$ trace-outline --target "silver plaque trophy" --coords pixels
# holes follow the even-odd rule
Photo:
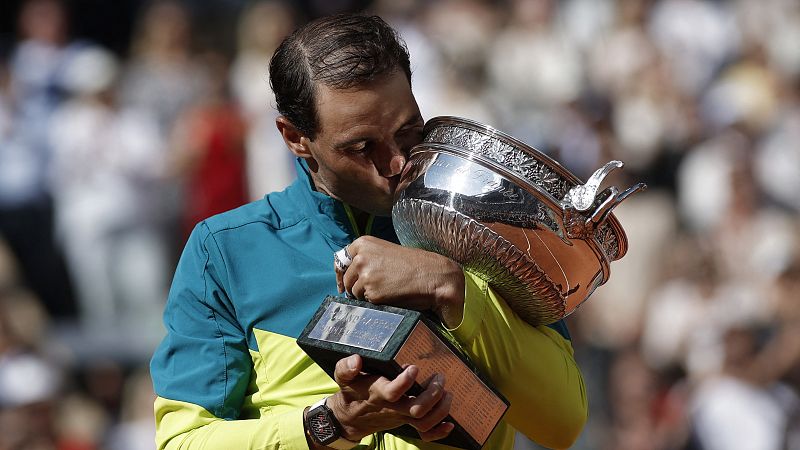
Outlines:
[[[531,147],[487,125],[458,117],[436,117],[426,124],[422,143],[412,149],[401,179],[392,215],[397,235],[403,245],[429,250],[449,257],[486,280],[521,318],[532,325],[552,323],[570,314],[588,298],[596,288],[609,280],[611,262],[625,255],[627,248],[626,234],[611,210],[630,195],[647,187],[642,182],[622,192],[614,186],[600,190],[602,181],[610,171],[623,165],[621,161],[612,161],[599,168],[585,184],[555,161]]]

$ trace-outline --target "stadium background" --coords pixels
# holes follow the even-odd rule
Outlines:
[[[651,189],[626,201],[616,212],[628,233],[630,254],[612,265],[612,279],[568,320],[590,399],[590,421],[574,449],[800,449],[800,90],[800,2],[789,0],[739,1],[683,0],[452,0],[253,2],[230,0],[167,2],[80,0],[0,1],[0,449],[148,449],[153,447],[152,390],[147,372],[147,358],[163,333],[159,318],[171,274],[188,229],[201,218],[281,188],[293,178],[290,156],[274,129],[274,105],[266,82],[268,58],[280,38],[300,23],[325,13],[368,8],[397,27],[411,48],[414,88],[424,116],[458,115],[489,123],[548,153],[583,179],[611,158],[626,161],[626,167],[608,179],[619,187],[645,180]],[[537,448],[520,438],[518,449]]]

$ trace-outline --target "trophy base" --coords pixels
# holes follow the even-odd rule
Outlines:
[[[508,408],[508,401],[470,366],[468,359],[445,335],[441,327],[420,312],[384,305],[374,305],[368,302],[329,296],[324,301],[297,340],[298,345],[332,378],[338,360],[353,354],[361,354],[364,372],[394,378],[408,365],[415,364],[419,369],[415,385],[409,390],[408,395],[418,395],[435,373],[445,374],[445,389],[453,394],[453,400],[447,421],[453,422],[455,427],[448,437],[436,442],[442,444],[471,450],[481,448]],[[407,425],[387,432],[397,435],[420,438],[414,427]]]

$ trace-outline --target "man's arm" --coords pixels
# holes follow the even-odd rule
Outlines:
[[[304,449],[308,448],[303,430],[302,420],[303,408],[292,409],[282,414],[269,416],[259,419],[237,420],[224,420],[215,416],[202,407],[194,404],[157,397],[155,405],[157,431],[156,436],[157,449],[181,449]]]
[[[456,263],[441,255],[401,246],[366,235],[348,246],[352,261],[344,273],[337,273],[340,289],[375,303],[382,303],[415,309],[433,309],[462,344],[482,373],[489,377],[512,404],[504,419],[513,427],[540,444],[553,448],[568,448],[579,435],[587,419],[587,401],[583,379],[575,361],[570,341],[551,328],[545,326],[533,327],[519,318],[485,281],[461,269]]]
[[[253,368],[245,333],[236,319],[234,306],[227,295],[228,273],[213,235],[202,222],[192,233],[177,268],[164,314],[167,335],[155,353],[151,362],[151,373],[157,398],[155,403],[156,441],[159,449],[309,449],[303,422],[303,411],[317,398],[309,398],[308,405],[272,407],[260,418],[240,418]],[[344,358],[336,367],[336,381],[341,388],[328,402],[345,431],[345,438],[356,441],[373,433],[408,423],[416,427],[424,439],[433,440],[447,436],[453,425],[441,422],[449,412],[449,397],[444,388],[444,381],[431,382],[419,396],[409,397],[404,394],[414,383],[416,367],[410,366],[393,380],[360,373],[360,359]]]
[[[200,223],[189,238],[176,271],[164,315],[167,334],[151,360],[151,373],[156,394],[155,411],[157,431],[156,438],[158,449],[206,448],[210,449],[249,448],[270,448],[307,449],[302,422],[303,408],[289,409],[279,414],[256,420],[238,420],[252,371],[252,363],[244,332],[236,320],[235,311],[226,293],[227,272],[213,236],[205,224]]]
[[[586,421],[588,408],[585,388],[582,376],[573,356],[573,351],[570,341],[548,326],[533,327],[519,318],[485,281],[466,271],[466,294],[463,320],[452,332],[479,368],[512,403],[504,419],[518,430],[541,445],[551,448],[566,448],[572,445],[579,435]]]

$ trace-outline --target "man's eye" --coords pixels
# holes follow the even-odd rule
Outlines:
[[[400,130],[396,136],[397,141],[404,147],[408,147],[409,150],[412,145],[413,146],[421,142],[423,137],[423,126],[415,127],[417,126]]]
[[[420,134],[422,133],[424,128],[421,124],[417,126],[413,126],[405,128],[401,130],[401,133],[408,134]]]
[[[363,142],[356,145],[349,147],[348,150],[349,153],[358,154],[363,154],[367,153],[371,150],[372,146],[373,145],[369,142]]]
[[[421,140],[423,133],[423,126],[413,126],[415,127],[410,127],[403,129],[398,132],[398,137],[401,137],[405,139],[409,139],[413,138],[414,139]]]

